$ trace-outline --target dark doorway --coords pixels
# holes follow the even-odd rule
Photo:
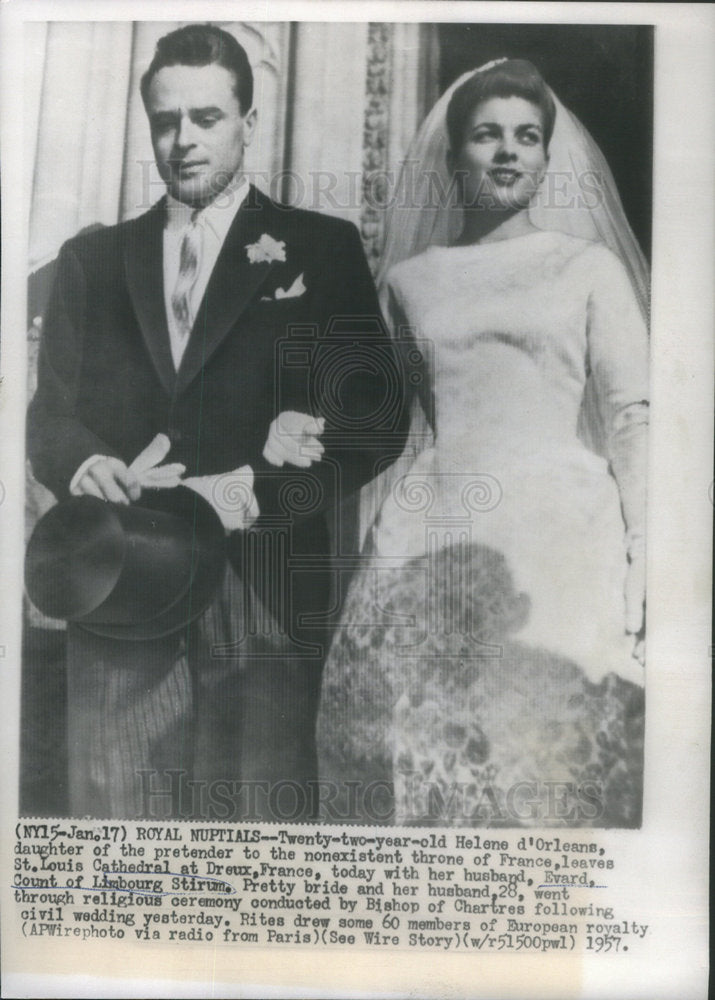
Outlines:
[[[650,261],[651,247],[653,113],[653,60],[654,28],[648,26],[494,24],[445,24],[438,27],[440,46],[440,93],[461,74],[499,57],[525,58],[534,63],[561,100],[582,122],[600,146],[614,175],[628,219],[646,256]]]

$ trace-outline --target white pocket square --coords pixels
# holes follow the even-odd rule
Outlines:
[[[307,290],[303,280],[303,273],[301,273],[294,281],[290,287],[286,289],[281,288],[277,288],[275,292],[274,299],[268,296],[262,297],[261,301],[270,301],[298,297],[304,294]]]

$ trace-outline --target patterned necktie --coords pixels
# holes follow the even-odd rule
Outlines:
[[[180,261],[178,277],[171,301],[177,328],[182,338],[187,338],[192,329],[194,318],[191,306],[191,294],[199,273],[202,245],[202,230],[193,220],[183,238],[180,250]]]

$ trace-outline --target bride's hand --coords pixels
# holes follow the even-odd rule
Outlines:
[[[642,634],[634,637],[634,645],[632,653],[632,657],[638,661],[641,666],[645,666],[645,636]]]
[[[645,657],[645,610],[646,568],[645,549],[643,545],[638,544],[631,547],[625,583],[625,598],[626,632],[634,637],[633,657],[643,664]]]
[[[324,430],[325,424],[324,418],[314,418],[309,415],[293,411],[283,411],[272,421],[263,454],[264,458],[272,465],[280,467],[287,462],[298,467],[309,468],[313,462],[321,459],[324,449],[319,439]]]

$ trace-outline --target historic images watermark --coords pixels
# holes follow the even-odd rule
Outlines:
[[[208,781],[191,779],[183,769],[139,770],[136,775],[138,815],[152,820],[187,819],[207,821],[254,822],[270,817],[270,822],[289,823],[311,812],[323,823],[368,823],[378,825],[394,822],[395,783],[400,783],[407,791],[404,824],[417,826],[480,825],[514,827],[561,823],[569,826],[590,825],[599,820],[604,810],[601,784],[596,780],[573,781],[541,779],[519,781],[505,788],[494,785],[488,779],[478,790],[466,782],[454,782],[446,789],[416,771],[395,771],[394,780],[348,781],[339,786],[330,781],[320,780],[302,785],[288,779],[271,782],[262,780],[248,781],[227,778]]]
[[[361,171],[336,171],[324,170],[298,171],[287,169],[279,171],[255,170],[245,172],[249,180],[287,210],[293,205],[335,212],[356,211],[366,207],[378,211],[420,208],[439,208],[456,204],[467,173],[457,169],[446,179],[442,173],[421,171],[419,162],[407,159],[400,171],[387,169],[372,171],[368,176]],[[540,209],[593,209],[603,203],[605,196],[605,179],[597,170],[554,170],[532,178],[533,206]],[[140,177],[140,195],[134,208],[138,212],[147,210],[164,192],[166,184],[155,175],[154,160],[139,160],[135,165]],[[467,206],[486,210],[509,202],[510,190],[500,190],[497,198],[488,177],[475,186]],[[229,179],[218,172],[214,181],[218,193],[214,205],[228,209],[235,205],[236,190],[224,189]],[[251,198],[245,207],[251,210]],[[519,207],[520,202],[514,201],[514,207]]]

